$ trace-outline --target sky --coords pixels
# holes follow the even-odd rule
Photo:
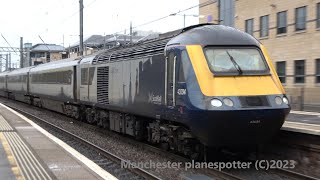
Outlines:
[[[129,34],[130,21],[132,22],[132,26],[137,28],[133,30],[141,30],[158,32],[162,33],[178,29],[183,27],[183,14],[186,14],[186,26],[198,24],[200,18],[189,15],[198,15],[199,11],[197,7],[186,11],[182,11],[199,4],[199,0],[136,0],[132,1],[126,0],[117,0],[113,1],[101,0],[83,0],[84,4],[84,38],[94,34],[103,35],[118,33],[124,33],[125,29],[127,34]],[[32,45],[45,42],[45,43],[63,45],[65,48],[79,41],[79,0],[0,0],[0,32],[12,47],[20,47],[20,37],[23,37],[23,43],[32,43]],[[182,10],[181,15],[171,16],[150,24],[142,26],[140,25],[178,12]],[[12,63],[19,62],[19,52],[17,53],[12,53]],[[0,47],[9,47],[8,43],[0,35]]]
[[[33,44],[42,43],[39,36],[43,39],[45,43],[52,43],[62,45],[66,47],[79,41],[79,0],[0,0],[0,32],[8,41],[14,47],[19,47],[20,37],[24,37],[24,43],[28,42]],[[182,15],[171,16],[160,21],[143,26],[139,26],[145,23],[183,10],[198,4],[199,0],[136,0],[132,1],[118,0],[114,1],[100,0],[84,0],[84,38],[94,34],[101,34],[99,35],[111,34],[126,30],[128,34],[131,20],[133,28],[139,25],[135,30],[142,30],[160,32],[165,32],[181,28],[183,27],[183,14],[192,15],[198,15],[199,10],[196,8],[180,13]],[[186,26],[199,23],[198,17],[186,16]],[[0,36],[0,47],[9,46],[4,39]]]

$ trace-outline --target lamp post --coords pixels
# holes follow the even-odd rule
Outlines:
[[[184,14],[172,13],[174,14],[170,14],[170,16],[175,16],[180,15],[178,16],[183,16],[183,27],[185,27],[185,24],[186,16],[197,17],[202,18],[206,17],[204,15],[200,15],[190,14]]]

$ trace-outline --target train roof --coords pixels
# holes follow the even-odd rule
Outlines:
[[[14,71],[7,72],[7,75],[12,75],[27,74],[28,73],[30,69],[34,68],[34,66],[30,66],[30,67],[21,68],[13,70]]]
[[[2,77],[8,74],[10,72],[8,71],[4,71],[6,72],[1,72],[0,75],[0,77]]]
[[[118,47],[113,49],[104,51],[96,56],[92,62],[93,64],[104,63],[115,61],[156,55],[159,54],[164,54],[166,47],[172,45],[194,45],[196,44],[201,45],[204,47],[209,45],[216,46],[214,45],[225,46],[225,45],[232,46],[255,46],[259,47],[260,42],[250,35],[237,29],[223,25],[219,25],[207,23],[208,24],[199,24],[191,26],[181,29],[162,34],[160,34],[157,38],[153,39],[148,39],[144,41],[138,43],[125,46]]]
[[[203,46],[214,45],[212,46],[219,45],[224,46],[228,45],[228,46],[232,45],[237,46],[239,45],[244,46],[259,46],[260,42],[250,35],[244,32],[232,27],[221,25],[215,25],[205,24],[205,25],[194,27],[183,32],[170,40],[167,45],[188,45],[199,44]]]
[[[214,24],[210,24],[206,23],[208,24],[199,24],[195,25],[169,32],[157,35],[158,36],[152,36],[152,38],[145,38],[144,40],[137,43],[133,44],[126,45],[103,51],[96,55],[92,62],[93,64],[104,63],[121,60],[125,60],[127,59],[143,57],[156,55],[160,54],[164,54],[164,51],[166,46],[170,39],[184,32],[191,30],[191,29],[207,25],[212,25]]]
[[[94,59],[95,55],[89,55],[91,56],[82,57],[82,60],[81,58],[80,64],[91,64],[93,59]]]
[[[81,59],[68,58],[68,59],[59,60],[57,61],[53,61],[51,62],[38,65],[33,68],[30,69],[30,72],[34,72],[48,70],[58,69],[61,68],[73,66],[77,65],[78,63]]]

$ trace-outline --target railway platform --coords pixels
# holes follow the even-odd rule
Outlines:
[[[296,111],[291,111],[286,120],[281,130],[290,131],[302,133],[314,135],[320,135],[320,113],[316,112]]]
[[[43,180],[48,179],[117,179],[110,174],[69,146],[40,127],[24,116],[5,106],[0,103],[0,179],[39,179]]]

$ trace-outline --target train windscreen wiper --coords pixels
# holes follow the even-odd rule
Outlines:
[[[228,54],[228,55],[230,59],[234,65],[235,67],[238,71],[240,75],[244,73],[243,72],[238,64],[234,59],[233,56],[230,55],[228,51],[225,52]]]

